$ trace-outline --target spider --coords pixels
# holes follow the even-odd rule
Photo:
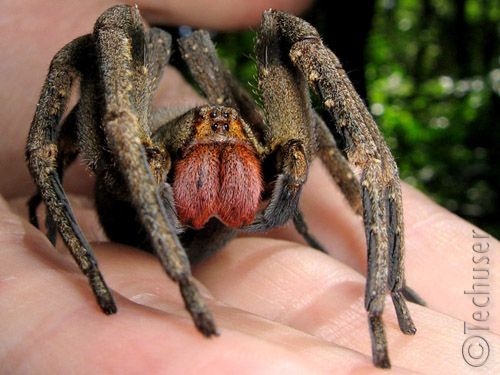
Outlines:
[[[322,249],[310,231],[297,204],[313,158],[321,159],[355,212],[363,216],[368,250],[368,269],[365,301],[372,341],[373,362],[378,367],[390,367],[382,316],[386,291],[390,291],[402,332],[413,335],[416,330],[404,299],[420,301],[405,284],[403,261],[404,242],[401,192],[397,166],[372,117],[352,86],[335,55],[324,46],[318,33],[309,23],[287,13],[273,10],[264,11],[256,42],[259,87],[263,104],[261,110],[218,59],[209,34],[201,29],[179,40],[179,47],[194,79],[210,103],[176,115],[167,109],[153,110],[152,98],[171,53],[171,36],[162,29],[145,27],[136,6],[118,5],[107,10],[97,19],[93,32],[71,41],[54,56],[32,122],[26,148],[27,163],[38,189],[28,203],[31,222],[38,227],[37,207],[43,201],[47,208],[47,236],[54,244],[57,230],[88,281],[100,307],[107,314],[115,313],[117,308],[91,249],[74,217],[62,186],[64,171],[80,153],[96,177],[95,202],[100,221],[109,239],[154,252],[170,278],[178,284],[186,307],[199,331],[207,337],[218,333],[214,320],[194,284],[189,266],[219,249],[240,231],[264,231],[291,221],[311,246]],[[75,79],[80,80],[80,98],[74,108],[62,119]],[[324,108],[324,120],[311,106],[308,87],[317,95]],[[334,129],[344,148],[339,150],[329,129]],[[362,170],[359,182],[347,161]]]

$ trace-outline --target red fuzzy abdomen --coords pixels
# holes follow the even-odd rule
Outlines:
[[[174,199],[180,221],[197,229],[201,228],[211,217],[216,216],[229,227],[239,227],[252,223],[257,210],[262,189],[261,167],[259,161],[250,147],[242,143],[201,143],[190,147],[185,157],[178,161],[175,166],[175,175],[173,186]]]

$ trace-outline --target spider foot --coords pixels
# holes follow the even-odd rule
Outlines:
[[[373,362],[376,367],[383,368],[391,368],[387,347],[387,343],[382,320],[379,315],[369,315],[369,321],[372,343],[372,354]]]
[[[111,298],[107,296],[96,296],[97,300],[100,307],[103,312],[107,315],[115,314],[117,311],[117,307],[112,296]]]
[[[181,279],[179,283],[182,296],[184,300],[186,308],[189,312],[197,329],[205,336],[209,337],[213,335],[218,336],[219,333],[212,315],[206,306],[201,297],[198,290],[194,284],[192,278],[188,276],[188,278]]]
[[[97,268],[92,270],[88,276],[89,282],[93,291],[98,304],[103,312],[107,315],[113,314],[117,312],[117,307],[113,297],[102,276]]]
[[[399,325],[401,331],[405,334],[410,335],[414,335],[416,332],[416,328],[410,314],[401,291],[391,292],[391,296],[395,307]]]
[[[207,337],[215,336],[219,336],[220,334],[216,326],[211,313],[207,311],[202,314],[196,316],[192,315],[195,325],[202,334]]]

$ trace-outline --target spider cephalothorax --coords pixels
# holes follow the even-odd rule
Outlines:
[[[416,332],[403,296],[413,296],[406,290],[403,268],[404,245],[401,194],[397,167],[369,112],[353,88],[335,55],[324,46],[316,30],[303,20],[286,13],[272,10],[264,12],[256,44],[259,85],[263,106],[262,111],[219,61],[207,32],[201,30],[179,40],[179,48],[195,80],[211,105],[194,108],[176,117],[167,110],[153,110],[151,101],[171,52],[171,38],[165,31],[144,26],[137,8],[121,5],[110,8],[97,19],[93,33],[78,38],[63,47],[53,58],[31,126],[26,149],[28,165],[39,191],[29,202],[31,222],[37,226],[36,208],[43,199],[48,209],[47,224],[49,237],[54,243],[57,230],[88,280],[102,310],[108,314],[116,312],[115,302],[100,272],[90,246],[81,232],[66,198],[61,182],[65,168],[80,154],[96,176],[96,206],[102,226],[110,239],[154,251],[168,275],[178,283],[186,306],[197,328],[206,336],[217,334],[216,324],[193,283],[189,261],[195,262],[219,249],[240,230],[266,230],[292,219],[297,229],[312,247],[322,248],[309,232],[297,204],[313,157],[321,159],[356,213],[363,214],[368,250],[368,269],[365,305],[368,312],[375,365],[390,367],[381,315],[387,289],[391,293],[401,330],[409,335]],[[65,120],[61,121],[73,82],[77,77],[80,81],[80,99]],[[307,86],[317,95],[325,110],[325,121],[312,109]],[[340,152],[329,129],[335,128],[346,148]],[[344,157],[362,170],[360,184]]]

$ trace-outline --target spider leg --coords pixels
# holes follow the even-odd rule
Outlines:
[[[425,302],[412,290],[406,286],[404,271],[404,234],[401,189],[397,175],[397,167],[392,159],[390,161],[396,173],[396,177],[387,188],[388,202],[389,227],[388,231],[389,241],[389,266],[388,285],[391,293],[391,297],[396,310],[399,325],[402,332],[406,334],[415,334],[416,329],[405,301],[405,294],[415,298],[415,302],[425,305]]]
[[[318,154],[322,161],[348,201],[351,207],[356,214],[363,215],[363,210],[360,194],[361,189],[358,181],[344,156],[338,147],[332,135],[327,126],[320,116],[315,113],[315,118],[318,128]],[[411,302],[424,306],[426,305],[424,300],[413,290],[404,284],[402,287],[401,292],[405,299]],[[321,249],[308,242],[311,246]]]
[[[181,54],[189,69],[192,76],[203,92],[209,103],[232,107],[238,109],[237,103],[233,94],[230,82],[233,78],[225,66],[220,61],[217,56],[214,45],[207,30],[197,30],[186,36],[178,39],[178,43]]]
[[[273,19],[268,17],[263,19],[256,43],[256,54],[258,65],[259,87],[261,93],[268,124],[268,129],[264,135],[264,140],[266,147],[269,151],[269,157],[274,160],[277,175],[268,205],[256,218],[254,222],[243,229],[254,231],[266,230],[283,224],[295,214],[302,188],[307,178],[308,169],[316,147],[316,128],[313,121],[311,105],[305,80],[298,70],[284,60],[276,25]]]
[[[155,93],[161,80],[165,66],[168,64],[171,52],[171,36],[158,28],[152,27],[144,33],[145,43],[143,55],[143,67],[145,75],[143,80],[136,82],[139,86],[132,93],[136,95],[134,99],[138,107],[145,108],[144,112],[148,114],[148,124],[152,124],[155,120],[156,113],[152,108],[153,93]],[[148,129],[148,134],[151,135],[153,129]],[[145,91],[149,95],[144,95]]]
[[[64,193],[57,169],[58,150],[56,136],[56,130],[65,108],[73,81],[79,74],[76,63],[85,57],[93,45],[92,38],[90,34],[76,39],[68,44],[56,54],[52,61],[41,95],[30,130],[26,150],[26,157],[30,171],[38,187],[41,196],[47,207],[49,213],[55,222],[64,241],[81,270],[87,277],[97,300],[102,310],[107,314],[116,313],[116,306],[112,296],[99,270],[91,248],[77,224],[70,206]]]
[[[153,27],[145,32],[145,41],[144,64],[147,73],[144,80],[145,84],[144,91],[150,94],[145,96],[140,90],[135,89],[136,97],[136,102],[142,100],[147,100],[143,106],[147,108],[148,118],[148,140],[144,143],[149,146],[146,150],[150,165],[154,168],[153,172],[160,187],[160,196],[166,209],[169,220],[179,233],[182,229],[177,219],[177,214],[174,202],[172,189],[169,183],[166,182],[166,175],[170,168],[171,161],[167,152],[158,152],[158,148],[154,140],[150,139],[153,135],[154,130],[159,117],[157,111],[153,111],[152,105],[153,93],[156,91],[161,79],[165,67],[168,63],[171,52],[171,36],[160,29]],[[162,160],[163,156],[169,160]],[[163,173],[158,172],[163,169]]]
[[[62,185],[63,182],[64,172],[76,158],[78,154],[76,127],[76,118],[77,106],[68,114],[61,127],[57,132],[57,143],[58,153],[56,162],[58,175]],[[37,192],[29,199],[28,204],[29,215],[30,223],[39,229],[37,213],[37,208],[42,202],[42,198],[38,189]],[[57,226],[47,209],[45,223],[47,231],[47,237],[54,247],[56,243]]]
[[[335,140],[325,123],[319,115],[315,113],[315,119],[318,132],[318,155],[332,177],[338,186],[354,212],[359,215],[362,215],[361,194],[360,196],[361,189],[358,181],[348,162],[336,144]]]
[[[296,229],[301,236],[302,236],[309,246],[325,253],[327,252],[323,245],[310,233],[309,229],[305,220],[303,214],[300,209],[297,209],[294,214],[293,218],[293,222]]]
[[[136,88],[131,85],[130,81],[144,62],[144,51],[136,47],[144,43],[144,32],[137,9],[124,6],[117,6],[108,10],[97,20],[94,32],[101,75],[103,82],[105,103],[104,128],[110,150],[118,165],[129,190],[131,200],[145,229],[150,236],[151,244],[169,277],[179,284],[184,302],[198,330],[207,336],[218,334],[211,314],[207,308],[194,283],[187,256],[175,232],[175,228],[169,220],[155,181],[153,177],[143,144],[148,133],[141,124],[145,117],[144,111],[133,92]]]
[[[215,103],[237,109],[245,121],[243,125],[248,138],[262,159],[267,153],[266,148],[262,145],[263,135],[267,128],[260,109],[253,101],[250,96],[220,60],[217,55],[214,45],[207,30],[197,30],[189,35],[178,40],[179,46],[182,56],[188,67],[192,76],[210,103]]]
[[[405,333],[413,335],[416,331],[401,293],[404,282],[403,259],[403,227],[399,179],[396,165],[374,121],[352,86],[335,55],[323,45],[317,31],[311,26],[298,18],[279,12],[266,12],[264,18],[274,18],[279,26],[284,43],[290,46],[290,59],[306,76],[310,85],[322,99],[326,109],[335,121],[338,132],[344,139],[348,160],[362,168],[361,191],[368,248],[368,269],[365,305],[368,312],[370,329],[372,334],[372,346],[374,363],[380,367],[390,367],[385,335],[381,317],[383,311],[386,286],[390,287],[401,330]]]

